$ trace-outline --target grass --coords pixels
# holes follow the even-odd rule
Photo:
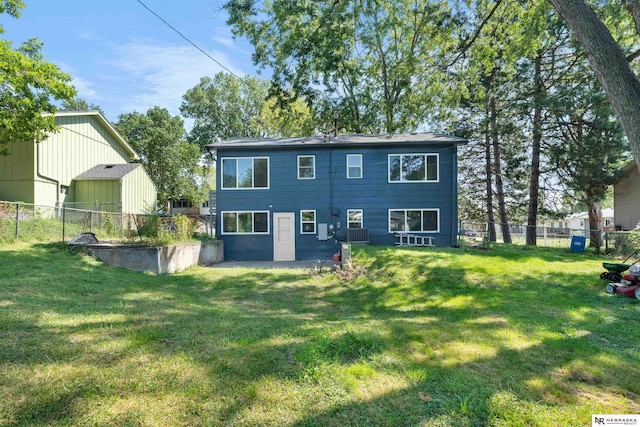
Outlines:
[[[567,250],[494,247],[490,249],[413,249],[353,247],[357,263],[367,267],[364,274],[343,283],[334,275],[314,276],[302,270],[269,270],[194,268],[173,276],[158,276],[108,267],[57,244],[12,243],[0,247],[0,426],[229,426],[273,425],[284,426],[565,426],[590,425],[592,413],[640,413],[640,332],[637,327],[640,301],[606,293],[600,277],[602,259],[589,254],[569,254]]]

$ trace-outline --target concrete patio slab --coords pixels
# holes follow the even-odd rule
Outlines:
[[[211,266],[214,268],[238,268],[261,269],[301,269],[308,270],[314,268],[319,262],[322,269],[330,269],[341,264],[340,262],[336,262],[329,260],[324,260],[322,261],[316,260],[314,261],[277,261],[279,262],[271,261],[225,261]]]

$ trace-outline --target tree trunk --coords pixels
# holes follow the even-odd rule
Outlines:
[[[491,144],[488,131],[485,131],[485,162],[486,184],[486,193],[487,213],[488,233],[489,241],[494,242],[496,241],[495,218],[493,208],[493,198],[492,179],[491,156]]]
[[[598,80],[604,88],[620,123],[630,144],[635,157],[636,163],[640,169],[640,82],[630,67],[624,54],[609,32],[607,28],[593,10],[584,0],[548,0],[571,29],[586,52],[591,67]]]
[[[595,253],[600,255],[602,244],[602,215],[599,203],[593,202],[587,203],[589,219],[590,241],[590,246],[595,248]]]
[[[532,149],[529,193],[528,216],[527,225],[526,244],[534,246],[537,244],[537,216],[539,200],[540,157],[542,133],[542,98],[544,95],[544,89],[541,74],[542,51],[538,51],[535,60],[535,76],[534,74],[535,86],[533,100],[534,104]]]
[[[512,243],[506,211],[506,205],[505,201],[501,170],[501,152],[499,144],[499,140],[497,126],[497,113],[496,109],[495,96],[492,94],[489,101],[490,125],[490,132],[493,148],[494,171],[496,183],[496,196],[498,200],[498,207],[500,219],[500,225],[504,243]]]

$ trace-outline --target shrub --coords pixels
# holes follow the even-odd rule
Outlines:
[[[195,225],[194,221],[183,215],[176,215],[172,217],[167,217],[153,216],[147,217],[141,229],[142,235],[149,240],[151,244],[160,245],[164,245],[177,242],[190,241],[194,239]]]
[[[176,241],[181,241],[192,240],[195,232],[195,222],[186,216],[182,215],[177,215],[172,218],[174,226],[174,232],[173,236]]]
[[[617,255],[627,256],[631,254],[636,248],[640,248],[640,231],[632,231],[630,232],[623,232],[609,233],[613,238],[613,248],[610,247],[610,251]]]

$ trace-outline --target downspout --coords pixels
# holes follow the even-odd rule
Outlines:
[[[60,183],[58,179],[44,175],[41,171],[41,149],[40,144],[42,143],[35,142],[36,148],[37,163],[36,167],[36,171],[37,177],[56,183],[56,208],[60,207],[59,206],[60,200]]]
[[[337,228],[337,224],[339,221],[339,215],[334,215],[334,181],[333,158],[333,154],[332,145],[334,140],[337,140],[338,134],[338,114],[336,111],[334,114],[334,120],[333,139],[329,138],[329,167],[330,189],[330,214],[331,224],[335,224],[334,233],[338,232]],[[334,220],[334,216],[336,216],[335,221]]]
[[[453,164],[453,179],[452,180],[453,184],[452,211],[452,215],[454,215],[452,219],[452,234],[451,241],[452,247],[456,247],[458,244],[458,226],[459,222],[458,205],[458,189],[457,158],[458,160],[457,151],[457,144],[454,144],[453,149],[454,152],[452,166]]]
[[[329,177],[330,181],[329,185],[330,195],[329,193],[330,203],[330,214],[331,224],[335,223],[334,222],[334,196],[333,194],[334,190],[333,185],[334,187],[333,166],[333,155],[332,148],[330,140],[329,151]]]
[[[221,235],[221,220],[219,220],[217,199],[219,195],[218,189],[218,185],[222,186],[222,171],[218,168],[217,159],[217,150],[206,146],[206,152],[210,155],[212,163],[216,166],[215,175],[215,190],[216,203],[214,212],[210,204],[209,208],[210,216],[215,216],[215,230],[213,224],[213,218],[211,218],[211,229],[213,233],[215,233],[216,238]],[[270,205],[269,210],[269,220],[271,224],[273,216],[273,211]],[[220,140],[217,136],[214,141],[219,142]],[[272,229],[271,235],[275,232]]]
[[[124,218],[124,214],[125,214],[124,210],[123,191],[124,182],[124,177],[119,179],[119,206],[117,214],[119,214],[122,221]]]

